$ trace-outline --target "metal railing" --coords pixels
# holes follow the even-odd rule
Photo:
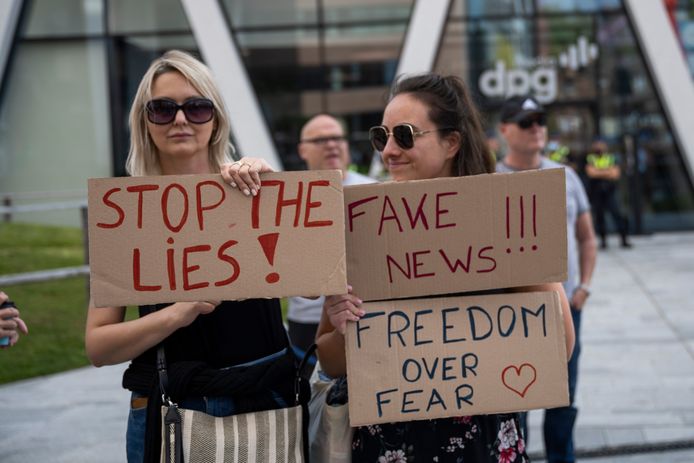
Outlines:
[[[72,277],[89,275],[89,255],[88,236],[87,199],[68,200],[57,202],[45,202],[26,204],[15,204],[19,201],[68,198],[77,196],[86,197],[86,191],[62,191],[60,192],[1,193],[0,215],[4,222],[11,222],[14,216],[19,213],[49,211],[71,209],[79,209],[80,213],[84,256],[84,265],[71,267],[67,267],[14,274],[0,275],[0,288],[7,285],[41,282]],[[87,288],[89,291],[89,279],[87,279]]]

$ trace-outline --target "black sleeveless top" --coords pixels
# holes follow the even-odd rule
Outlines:
[[[243,301],[224,301],[210,314],[200,315],[188,326],[177,330],[163,341],[168,362],[185,361],[203,361],[213,368],[222,368],[248,362],[280,351],[288,345],[287,336],[282,321],[279,299],[250,299]],[[154,346],[133,360],[133,364],[155,365],[158,346]],[[145,307],[140,307],[140,316],[144,316],[149,310]]]

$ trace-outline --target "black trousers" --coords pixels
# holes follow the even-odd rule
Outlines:
[[[623,244],[627,243],[628,226],[626,217],[621,212],[617,199],[617,192],[616,183],[601,181],[591,184],[591,200],[595,222],[596,232],[600,237],[603,247],[607,245],[606,236],[607,238],[606,215],[609,213],[621,238]]]

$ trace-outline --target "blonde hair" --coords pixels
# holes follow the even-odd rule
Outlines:
[[[140,83],[130,110],[129,123],[131,133],[129,154],[126,163],[126,170],[132,176],[161,175],[161,170],[157,150],[148,132],[146,117],[146,104],[152,97],[152,87],[156,77],[169,72],[178,72],[204,97],[209,99],[213,102],[215,110],[214,119],[214,127],[209,145],[209,163],[214,172],[218,172],[223,163],[231,162],[231,157],[234,152],[234,148],[230,142],[230,122],[226,106],[207,66],[189,54],[178,50],[171,50],[153,61]]]

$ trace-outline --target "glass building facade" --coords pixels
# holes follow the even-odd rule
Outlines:
[[[621,0],[451,0],[433,71],[459,75],[468,83],[484,115],[489,137],[494,137],[501,101],[511,93],[532,93],[548,107],[550,140],[568,147],[578,172],[593,139],[603,138],[622,159],[621,200],[629,215],[632,231],[643,232],[694,228],[694,189],[628,15]],[[0,81],[0,193],[37,191],[86,193],[86,178],[123,175],[128,146],[127,112],[140,79],[152,59],[173,47],[202,55],[180,0],[27,0],[22,3],[20,18],[5,72]],[[307,118],[322,111],[341,117],[349,130],[353,162],[361,171],[369,171],[374,154],[368,143],[368,127],[379,124],[388,87],[395,77],[415,3],[410,0],[218,0],[225,19],[244,64],[263,115],[285,170],[304,168],[295,150],[300,127]],[[665,1],[690,69],[694,75],[694,1]],[[62,221],[47,214],[41,219]]]

